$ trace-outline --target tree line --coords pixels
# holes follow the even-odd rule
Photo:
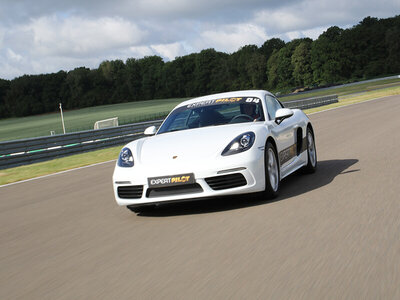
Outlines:
[[[172,61],[164,62],[160,56],[150,56],[139,59],[130,58],[125,61],[117,60],[102,62],[97,69],[81,67],[68,72],[61,71],[57,73],[36,75],[26,75],[10,80],[0,79],[0,118],[19,117],[57,111],[60,101],[65,109],[73,109],[107,104],[154,99],[190,97],[233,90],[254,89],[266,89],[272,91],[286,91],[296,88],[310,88],[398,73],[400,72],[400,16],[383,19],[368,17],[350,29],[342,29],[336,26],[330,27],[315,40],[308,38],[296,39],[286,43],[282,39],[275,38],[268,40],[260,47],[253,45],[244,46],[234,53],[229,54],[210,49],[176,58]]]

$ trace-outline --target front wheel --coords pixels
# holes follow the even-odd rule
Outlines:
[[[307,153],[308,161],[307,165],[303,167],[304,172],[309,174],[315,172],[317,167],[317,154],[315,144],[314,136],[312,130],[309,128],[307,128],[307,134],[306,138],[307,142]]]
[[[277,152],[275,148],[271,142],[267,142],[265,149],[265,187],[264,196],[270,199],[274,198],[278,195],[280,187],[280,171],[278,159]]]

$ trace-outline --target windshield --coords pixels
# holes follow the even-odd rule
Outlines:
[[[160,128],[157,134],[168,132],[196,128],[246,122],[264,121],[264,115],[260,98],[254,97],[238,97],[236,98],[224,98],[212,100],[208,100],[197,102],[180,107],[174,110],[167,118]]]

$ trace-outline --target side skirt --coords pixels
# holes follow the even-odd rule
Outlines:
[[[288,176],[304,166],[308,163],[307,160],[307,151],[303,151],[300,155],[295,158],[290,164],[281,169],[281,179],[282,179]]]

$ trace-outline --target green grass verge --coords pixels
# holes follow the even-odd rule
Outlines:
[[[66,170],[98,163],[116,159],[122,146],[109,148],[80,154],[62,158],[56,159],[50,161],[24,166],[2,170],[0,170],[0,185],[19,181],[32,178],[50,174]],[[384,89],[364,93],[352,96],[343,96],[339,98],[339,102],[321,107],[305,110],[305,113],[311,113],[360,102],[367,101],[373,99],[394,95],[400,95],[400,86],[388,87]]]
[[[33,164],[2,170],[0,170],[0,185],[6,184],[19,181],[37,177],[55,173],[76,168],[94,164],[116,159],[122,147],[121,145],[116,147],[108,148],[70,156]]]

